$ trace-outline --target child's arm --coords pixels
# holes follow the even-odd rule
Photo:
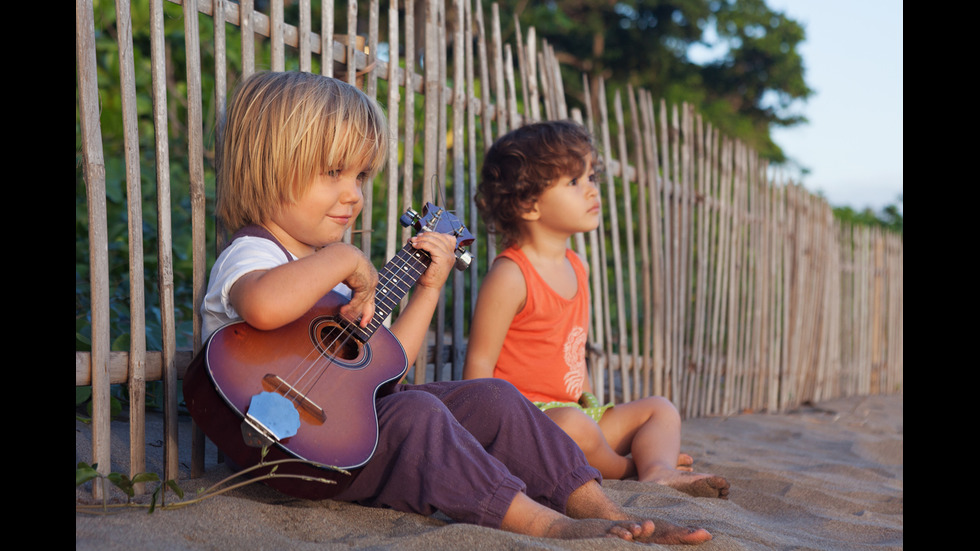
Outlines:
[[[361,316],[361,325],[366,326],[374,314],[374,293],[378,278],[377,272],[368,259],[359,249],[351,245],[339,242],[325,246],[313,254],[281,265],[271,269],[251,272],[242,276],[235,282],[230,291],[230,301],[239,315],[253,327],[265,330],[275,329],[299,318],[338,284],[343,282],[354,291],[350,302],[341,308],[341,313],[349,319],[354,320]]]
[[[463,379],[491,378],[502,346],[513,318],[524,306],[527,290],[523,275],[518,265],[508,258],[502,257],[496,260],[484,279],[481,285],[470,329],[470,335],[463,375]]]
[[[455,265],[455,255],[456,239],[452,236],[436,232],[423,232],[410,239],[415,248],[427,251],[431,257],[431,263],[419,279],[407,305],[389,329],[398,338],[404,349],[409,362],[413,362],[424,344],[432,317],[437,307],[444,283]]]

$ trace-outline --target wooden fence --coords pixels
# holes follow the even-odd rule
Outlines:
[[[387,14],[380,14],[378,0],[348,4],[345,18],[302,1],[271,0],[267,13],[254,9],[253,0],[150,0],[148,17],[132,17],[128,0],[76,0],[77,190],[83,179],[88,231],[87,242],[90,294],[75,302],[91,305],[76,316],[91,319],[91,351],[76,351],[76,386],[92,386],[93,461],[109,469],[110,385],[128,388],[132,474],[144,470],[145,383],[164,382],[165,479],[177,478],[179,378],[201,343],[199,312],[208,269],[224,234],[211,230],[214,143],[220,139],[226,96],[239,80],[257,69],[316,71],[353,82],[386,106],[393,139],[387,170],[370,186],[362,220],[351,237],[381,265],[408,236],[393,223],[405,208],[431,201],[446,205],[478,235],[479,253],[468,272],[455,274],[432,328],[429,354],[419,358],[409,376],[415,382],[460,377],[468,319],[480,278],[496,252],[493,237],[485,234],[471,200],[483,151],[504,132],[534,120],[574,118],[592,130],[607,168],[602,186],[604,217],[598,230],[576,238],[573,246],[591,262],[593,315],[589,347],[590,369],[599,398],[619,402],[653,394],[669,396],[686,417],[733,414],[744,410],[781,412],[810,400],[902,390],[903,244],[901,236],[837,224],[826,201],[779,177],[753,150],[721,134],[688,105],[668,105],[643,90],[618,88],[607,98],[606,82],[585,82],[584,110],[568,108],[559,65],[548,42],[513,21],[515,43],[503,43],[498,6],[475,0],[391,1]],[[129,350],[114,350],[110,328],[114,315],[109,265],[129,259]],[[106,163],[124,164],[128,235],[112,236],[107,214]],[[192,305],[175,304],[175,257],[192,256],[192,269],[176,279],[190,282]],[[160,311],[159,350],[148,350],[144,312]],[[121,128],[123,150],[104,152],[102,128]],[[121,103],[109,110],[99,92],[108,78],[120,89]],[[156,219],[155,248],[144,259],[145,221]],[[118,52],[118,73],[110,74],[104,68],[109,36]],[[156,185],[153,216],[143,214],[143,196]],[[153,154],[141,150],[141,133],[151,126]],[[170,214],[190,208],[189,223],[174,225]],[[143,292],[146,278],[157,281],[151,304]],[[133,47],[134,20],[150,29],[137,28],[142,40]],[[191,320],[177,319],[182,305],[195,314]],[[171,205],[171,195],[187,195],[187,204]],[[193,329],[185,340],[177,327],[189,324]],[[203,449],[203,436],[193,435],[195,450]],[[203,461],[198,453],[192,470],[199,472]],[[122,240],[129,251],[108,246]],[[176,20],[183,28],[165,31]]]

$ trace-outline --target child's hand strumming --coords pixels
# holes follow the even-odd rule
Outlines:
[[[373,317],[375,310],[375,292],[379,279],[377,271],[368,258],[358,249],[350,245],[345,245],[355,251],[355,268],[343,282],[352,290],[352,296],[349,302],[341,308],[341,315],[350,320],[356,320],[361,327],[366,327]]]

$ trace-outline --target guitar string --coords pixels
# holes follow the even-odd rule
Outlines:
[[[402,250],[406,255],[405,263],[401,267],[405,271],[411,270],[414,276],[413,285],[404,285],[406,294],[414,285],[421,276],[424,271],[425,261],[421,258],[429,255],[423,251],[416,250],[413,252]],[[365,345],[369,339],[383,323],[382,317],[376,315],[369,324],[369,326],[375,326],[368,334],[369,338],[365,340]],[[309,385],[307,391],[311,390],[319,381],[322,376],[326,373],[326,369],[321,369],[315,376],[314,380]],[[344,331],[343,333],[346,337],[341,346],[348,344],[355,336],[352,331]],[[399,286],[403,284],[404,280],[397,280],[402,283],[396,284],[396,289],[401,290]],[[386,286],[383,290],[387,293],[389,290]],[[395,303],[389,305],[392,309]],[[333,363],[332,359],[327,362]],[[362,331],[359,327],[357,331]]]
[[[327,350],[337,350],[338,341],[343,337],[340,347],[346,346],[354,336],[352,331],[357,331],[366,334],[368,338],[364,339],[365,343],[381,324],[391,311],[383,316],[375,316],[369,324],[367,330],[358,326],[355,321],[344,319],[353,329],[342,328],[339,336],[335,337],[333,342],[322,348],[323,354],[318,350],[316,346],[312,347],[306,357],[299,361],[289,374],[296,381],[290,382],[280,376],[280,382],[275,390],[285,396],[291,396],[290,400],[295,404],[304,399],[326,371],[336,362],[333,357],[327,355]],[[400,268],[404,271],[414,270],[415,279],[413,285],[425,270],[407,263],[415,257],[429,256],[426,252],[407,245],[394,257],[406,256]],[[399,279],[384,280],[381,289],[387,297],[391,289],[388,283],[393,283],[397,286]],[[384,273],[396,273],[395,266],[388,270],[394,259],[383,268]],[[439,219],[441,215],[437,215],[424,230],[430,230]],[[314,378],[308,383],[302,383],[312,373]],[[418,260],[417,264],[422,267],[426,266],[425,260]],[[284,392],[282,387],[284,384],[293,387]],[[297,372],[305,366],[305,371],[297,376]],[[317,370],[317,364],[325,364]],[[393,309],[394,303],[386,305]],[[315,356],[320,356],[315,360],[309,360]],[[379,294],[376,290],[376,302]],[[313,335],[318,340],[320,335]],[[411,286],[405,290],[406,294]]]
[[[289,381],[285,378],[279,378],[282,382],[276,390],[285,395],[296,395],[290,398],[295,404],[305,398],[320,379],[337,361],[328,351],[333,350],[340,350],[356,337],[353,332],[357,331],[365,334],[368,338],[364,339],[365,343],[376,331],[384,320],[379,316],[375,316],[366,328],[362,328],[354,321],[341,317],[351,328],[342,328],[332,342],[319,349],[314,345],[305,358],[300,359],[288,375]],[[413,260],[413,256],[422,256],[416,251],[413,255],[408,246],[401,250],[391,262],[383,268],[383,273],[397,273],[399,268],[404,272],[414,273],[416,282],[424,270],[419,270],[417,266],[408,263]],[[393,290],[399,290],[400,279],[390,278],[382,282],[381,290],[387,295]],[[401,258],[402,264],[393,267],[392,263],[400,257],[407,257]],[[286,393],[282,393],[282,383],[291,386]],[[415,264],[424,265],[424,260],[417,260]],[[312,375],[312,381],[303,382]],[[385,304],[393,309],[394,303]],[[313,335],[314,339],[319,339],[320,335]],[[407,285],[405,292],[412,287]],[[376,291],[376,302],[379,295]]]
[[[307,367],[304,373],[299,376],[292,388],[296,396],[291,399],[294,403],[305,398],[326,372],[335,362],[334,358],[326,355],[326,350],[337,350],[338,335],[329,346],[322,348],[323,354],[314,346],[303,360],[297,363],[289,375],[293,376],[305,363]],[[383,269],[384,274],[392,274],[397,272],[393,264],[396,258],[404,257],[401,267],[403,271],[415,270],[413,283],[404,289],[404,293],[408,292],[418,280],[428,265],[427,260],[431,261],[431,257],[426,251],[406,245]],[[367,336],[364,340],[365,344],[392,311],[397,300],[385,305],[391,309],[383,316],[376,316],[369,322]],[[344,319],[353,329],[339,332],[345,337],[340,347],[345,347],[354,336],[352,330],[365,333],[365,328],[361,328],[353,321]],[[433,231],[445,211],[441,208],[420,231]],[[394,283],[396,288],[402,280],[389,277],[379,289],[390,301],[388,282]],[[314,379],[301,390],[302,382],[320,362],[320,359],[325,359],[325,365],[314,373]],[[464,226],[453,223],[453,217],[449,216],[451,235],[460,235]],[[276,390],[281,392],[281,384],[291,384],[284,379],[280,378],[282,382]],[[313,362],[308,359],[316,354],[321,358]],[[376,290],[376,302],[379,302],[380,293]],[[413,257],[417,260],[415,265],[409,264]],[[319,339],[318,335],[313,337]]]

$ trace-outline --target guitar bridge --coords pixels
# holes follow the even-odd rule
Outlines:
[[[303,411],[308,414],[317,422],[321,424],[326,421],[326,415],[323,409],[276,374],[268,374],[263,377],[263,384],[267,389],[278,393],[288,399],[296,405]]]
[[[265,391],[252,396],[247,413],[241,425],[242,435],[247,445],[255,447],[264,447],[283,440],[295,435],[300,427],[299,412],[291,401],[280,394]]]

